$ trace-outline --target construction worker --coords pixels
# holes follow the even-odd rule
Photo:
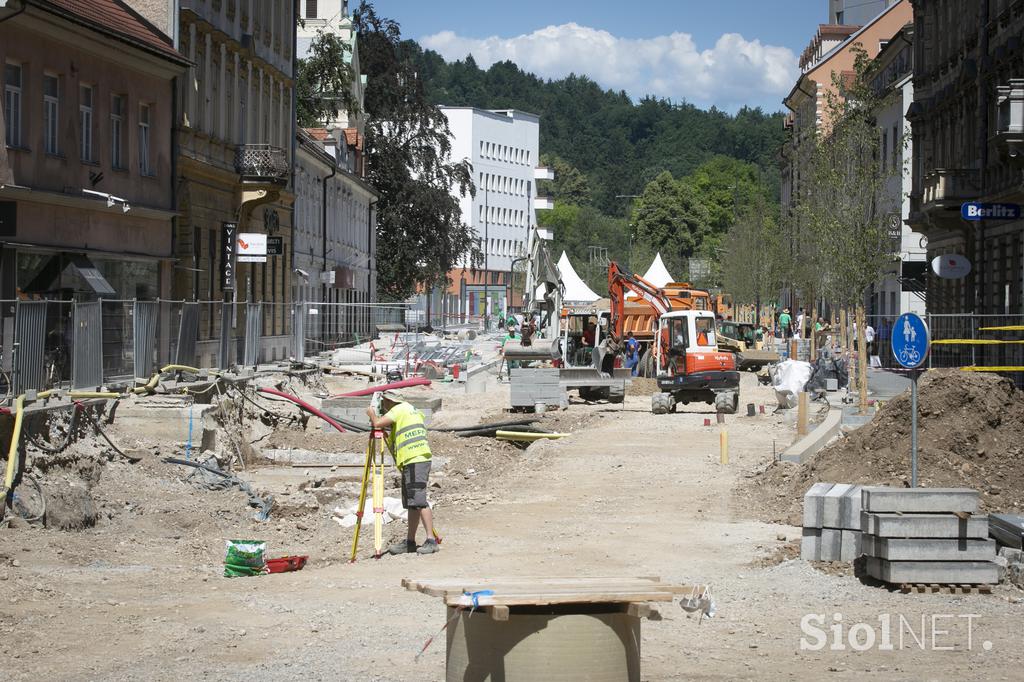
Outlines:
[[[630,369],[632,376],[637,376],[639,369],[639,350],[640,346],[639,342],[635,339],[632,331],[627,333],[626,348],[626,367]]]
[[[792,337],[791,329],[792,319],[789,308],[785,307],[778,318],[778,323],[780,330],[780,334],[783,339],[788,339]]]
[[[401,475],[402,506],[408,510],[408,528],[406,541],[396,543],[389,548],[389,553],[395,555],[407,553],[430,554],[439,550],[435,537],[431,510],[427,501],[427,487],[431,464],[431,453],[422,414],[398,394],[390,391],[382,393],[380,404],[383,416],[378,415],[372,405],[366,412],[373,428],[381,430],[389,429],[388,445]],[[422,546],[417,547],[416,536],[420,522],[424,527],[427,538]]]

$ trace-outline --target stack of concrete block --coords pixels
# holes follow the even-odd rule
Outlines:
[[[805,560],[832,561],[854,561],[861,553],[861,487],[849,484],[815,483],[804,496],[804,515],[801,548],[801,558]]]
[[[567,403],[566,391],[560,386],[560,373],[558,368],[515,368],[510,371],[510,401],[513,408],[531,408],[539,405],[559,407]]]
[[[949,489],[865,487],[862,492],[861,526],[863,533],[863,550],[867,558],[866,569],[869,575],[884,582],[900,584],[990,584],[999,581],[995,541],[988,539],[988,517],[978,514],[979,492],[968,489]]]

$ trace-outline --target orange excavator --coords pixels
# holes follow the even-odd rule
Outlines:
[[[739,374],[734,353],[718,352],[715,313],[707,307],[693,308],[694,301],[709,301],[708,293],[689,290],[690,296],[669,295],[665,289],[659,288],[612,262],[609,266],[608,284],[610,303],[610,333],[621,340],[629,330],[643,344],[637,329],[627,329],[625,293],[628,289],[642,299],[650,310],[650,324],[644,337],[650,339],[645,355],[652,358],[659,391],[652,396],[652,413],[659,414],[674,412],[678,403],[703,402],[716,405],[719,412],[731,414],[737,411],[739,400]]]

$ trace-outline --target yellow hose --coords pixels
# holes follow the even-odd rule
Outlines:
[[[25,395],[21,394],[17,398],[14,405],[15,411],[15,420],[8,455],[2,493],[0,496],[0,505],[5,504],[5,499],[12,486],[15,475],[16,465],[18,454],[18,450],[23,420],[23,415]]]
[[[159,372],[154,374],[146,384],[142,386],[134,388],[131,392],[135,394],[140,394],[149,393],[153,391],[159,383],[160,374]]]
[[[110,392],[71,391],[68,395],[70,399],[119,399],[125,397],[121,394]]]
[[[557,439],[562,438],[567,434],[555,433],[535,433],[523,432],[505,431],[497,430],[496,437],[501,440],[509,440],[532,441],[544,439]]]

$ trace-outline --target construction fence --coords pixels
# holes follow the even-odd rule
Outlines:
[[[67,301],[45,300],[0,300],[0,397],[30,389],[63,388],[89,388],[126,379],[150,376],[156,368],[171,364],[220,369],[292,359],[300,362],[309,357],[376,338],[379,333],[406,330],[407,307],[403,304],[369,304],[304,302],[282,303],[203,301],[137,300]]]

